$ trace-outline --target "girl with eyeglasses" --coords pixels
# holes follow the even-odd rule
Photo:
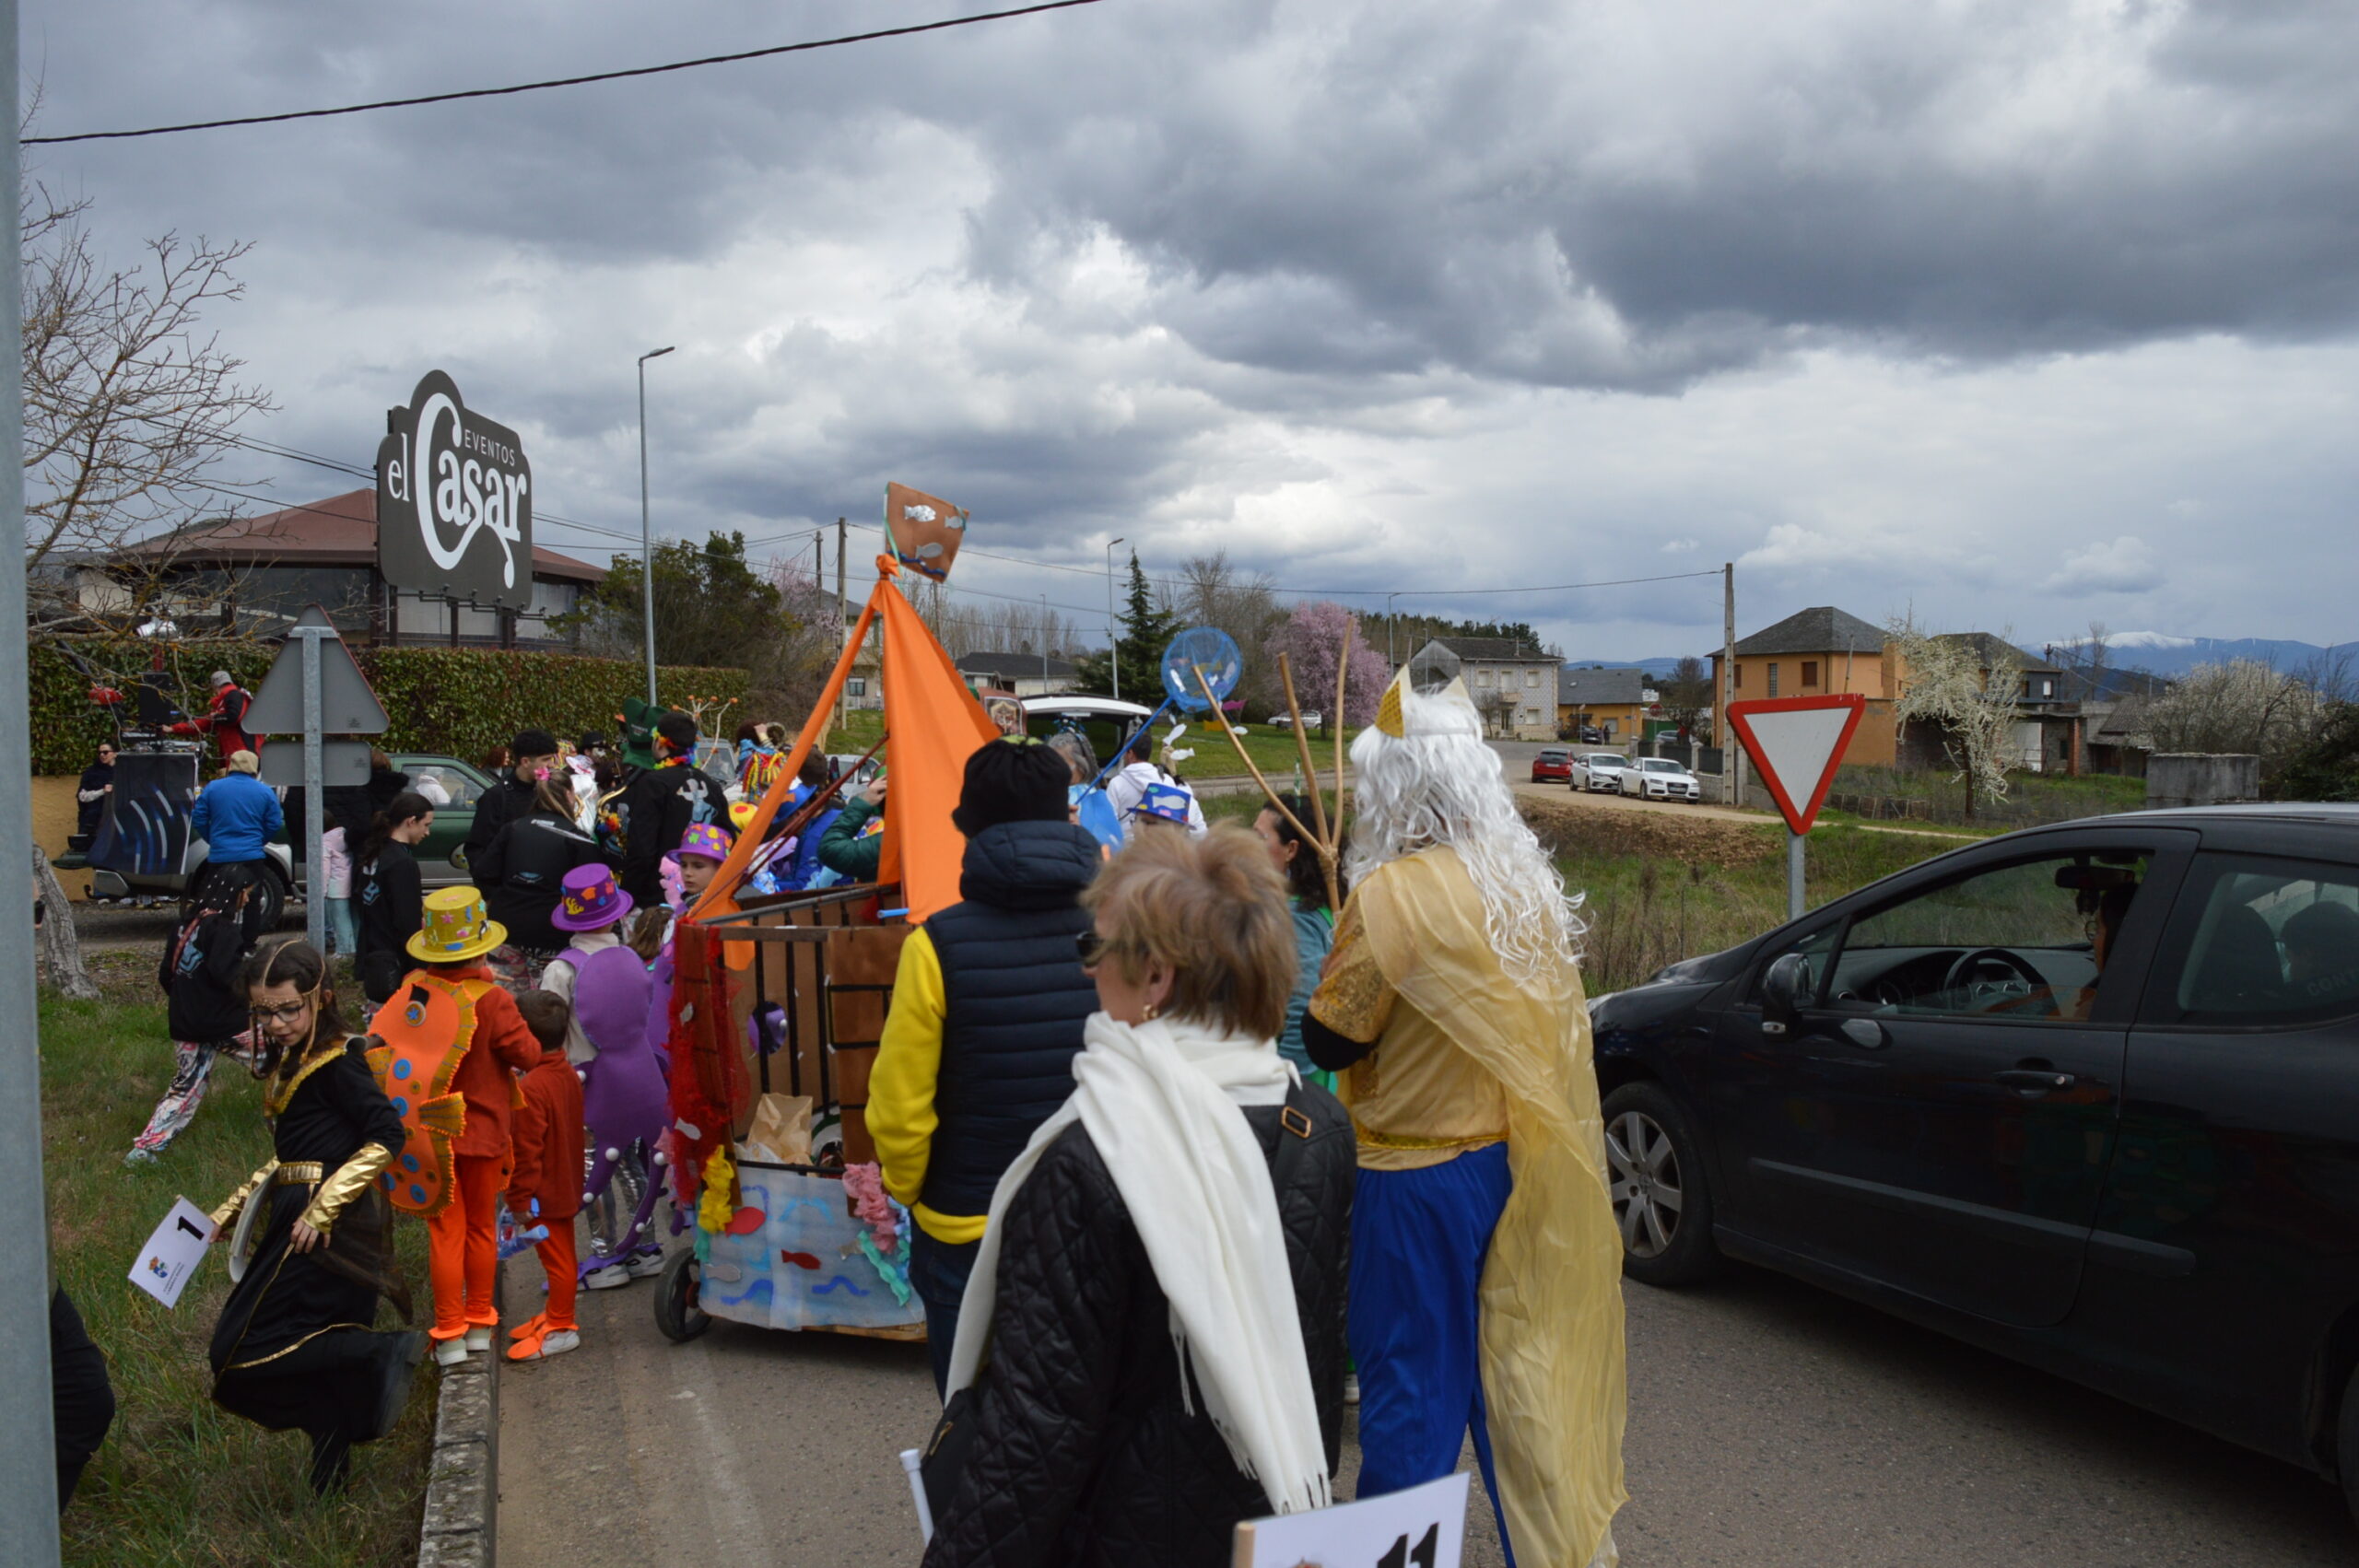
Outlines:
[[[364,1038],[349,1032],[319,950],[299,940],[260,950],[248,960],[243,977],[275,1153],[214,1215],[235,1280],[208,1348],[217,1404],[269,1430],[301,1430],[311,1442],[311,1486],[324,1494],[344,1484],[352,1445],[384,1437],[398,1420],[428,1340],[423,1332],[378,1332],[372,1328],[381,1294],[409,1317],[409,1293],[393,1257],[390,1206],[379,1180],[404,1145],[405,1126],[363,1058]]]

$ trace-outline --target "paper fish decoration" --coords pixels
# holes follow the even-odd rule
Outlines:
[[[886,526],[897,558],[901,564],[938,581],[947,577],[970,514],[945,501],[891,482],[886,491]]]

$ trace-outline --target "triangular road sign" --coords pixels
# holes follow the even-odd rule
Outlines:
[[[388,717],[340,636],[321,638],[321,728],[323,734],[378,734],[390,728]],[[304,729],[302,638],[289,635],[259,688],[241,723],[250,733],[300,736]],[[314,603],[293,623],[298,626],[334,626],[322,607]]]
[[[1790,829],[1797,835],[1809,833],[1865,709],[1866,698],[1855,693],[1826,696],[1743,700],[1728,704],[1729,724],[1763,776],[1763,779]]]

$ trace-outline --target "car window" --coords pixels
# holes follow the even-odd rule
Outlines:
[[[1684,771],[1680,764],[1669,760],[1645,759],[1640,765],[1644,771],[1661,773],[1676,773]]]
[[[2018,1021],[2086,1020],[2110,952],[2147,877],[2151,856],[2142,850],[2111,850],[2042,858],[1991,869],[1932,889],[1854,920],[1833,966],[1830,1000],[1900,1015],[1966,1016]]]
[[[431,778],[440,786],[451,807],[473,809],[482,792],[482,788],[471,775],[458,768],[445,765],[426,763],[415,765],[409,768],[411,789],[417,790],[421,780]]]
[[[2359,866],[2215,853],[2196,857],[2165,946],[2144,1016],[2152,1022],[2236,1025],[2299,1023],[2341,1017],[2359,1011]]]
[[[1617,755],[1608,754],[1592,755],[1588,760],[1590,766],[1597,767],[1626,767],[1628,764],[1627,759]]]

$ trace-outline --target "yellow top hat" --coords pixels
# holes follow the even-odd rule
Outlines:
[[[509,933],[502,924],[489,919],[482,895],[473,886],[454,886],[436,890],[423,898],[423,930],[407,939],[406,949],[412,957],[429,964],[452,964],[481,956],[505,944]]]

